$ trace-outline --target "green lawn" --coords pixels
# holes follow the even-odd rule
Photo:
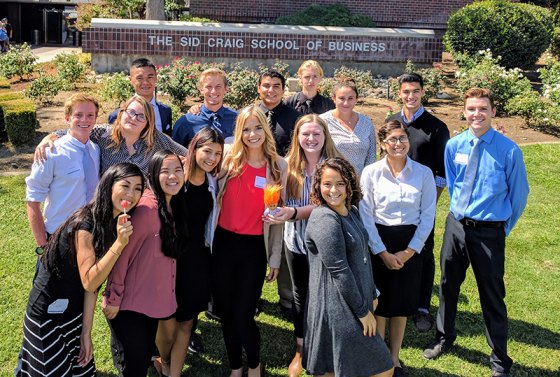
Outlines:
[[[512,375],[517,376],[560,376],[560,216],[560,191],[558,185],[560,174],[560,145],[531,145],[523,148],[528,169],[531,191],[528,206],[520,221],[508,239],[506,265],[507,300],[510,322],[509,352],[515,363]],[[0,177],[0,376],[9,376],[15,364],[21,338],[21,324],[35,264],[34,243],[27,223],[24,206],[24,176]],[[421,353],[425,345],[432,340],[433,334],[419,336],[411,326],[407,330],[401,356],[411,376],[490,376],[490,369],[487,361],[489,349],[484,336],[484,327],[474,277],[470,271],[463,286],[457,321],[459,336],[453,352],[433,362],[422,358]],[[275,285],[265,285],[263,312],[259,317],[263,342],[262,359],[266,365],[268,375],[284,376],[293,353],[292,326],[280,317],[276,305]],[[184,376],[220,376],[227,372],[227,362],[219,325],[203,318],[199,327],[204,338],[207,351],[203,356],[189,356]],[[110,359],[108,329],[100,311],[97,311],[94,331],[97,366],[101,376],[114,376],[114,371]],[[449,203],[445,192],[438,209],[438,222],[436,228],[436,256],[440,246],[444,219]],[[440,272],[436,272],[436,286],[432,303],[437,306],[437,284]]]

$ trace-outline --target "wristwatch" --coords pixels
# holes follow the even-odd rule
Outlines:
[[[35,249],[35,253],[38,255],[42,255],[44,253],[44,249],[46,245],[41,245],[43,246],[39,246]]]

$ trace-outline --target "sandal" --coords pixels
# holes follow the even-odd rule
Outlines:
[[[169,364],[169,362],[162,361],[161,357],[158,357],[154,359],[153,365],[158,375],[158,376],[163,377],[169,377],[163,373],[163,364]]]

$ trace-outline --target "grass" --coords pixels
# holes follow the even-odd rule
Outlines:
[[[523,148],[531,187],[527,209],[507,241],[506,256],[506,273],[507,301],[510,329],[509,352],[515,363],[512,376],[560,376],[560,254],[558,248],[560,244],[560,233],[557,228],[560,223],[560,193],[557,184],[560,173],[560,145],[531,145]],[[34,244],[24,211],[24,176],[0,177],[0,376],[9,376],[13,370],[21,341],[21,324],[31,283],[35,263]],[[469,272],[461,292],[457,322],[459,337],[453,352],[432,362],[421,358],[422,349],[432,340],[433,334],[417,334],[409,323],[401,355],[411,377],[446,376],[490,376],[488,357],[490,351],[484,336],[484,327],[473,273]],[[267,375],[284,377],[294,349],[291,325],[282,319],[276,306],[277,298],[274,285],[266,284],[263,296],[263,312],[258,318],[263,339],[262,358],[267,368]],[[220,376],[227,372],[227,362],[219,324],[202,318],[199,328],[203,336],[207,352],[201,356],[189,356],[184,372],[184,376]],[[95,319],[94,338],[96,362],[100,376],[114,376],[109,350],[109,330],[99,310]],[[436,256],[441,244],[444,218],[448,207],[448,195],[444,194],[438,208],[436,231]],[[432,304],[438,306],[437,293],[439,278],[438,268]]]

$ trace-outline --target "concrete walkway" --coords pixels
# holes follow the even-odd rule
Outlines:
[[[73,53],[71,52],[81,53],[83,48],[79,47],[55,46],[51,47],[37,46],[32,46],[31,49],[33,54],[38,57],[38,63],[47,62],[52,61],[57,54],[64,53]]]

